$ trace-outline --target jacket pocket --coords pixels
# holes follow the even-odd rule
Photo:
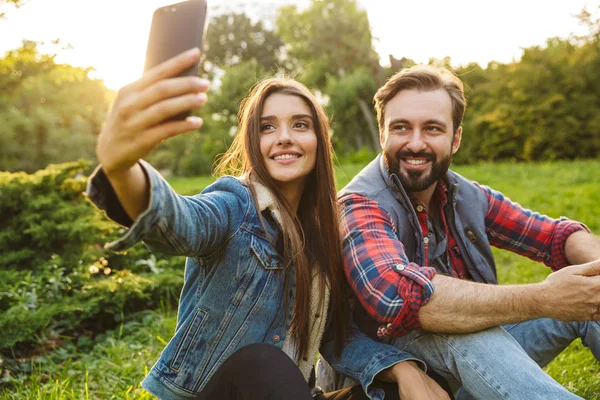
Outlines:
[[[176,332],[174,337],[179,339],[175,346],[173,360],[169,363],[169,367],[177,373],[184,363],[189,350],[192,345],[197,342],[197,336],[199,333],[208,316],[208,312],[197,307],[193,315],[187,323],[184,323],[180,329],[181,332]]]
[[[251,239],[251,249],[260,262],[263,267],[268,270],[278,270],[283,269],[284,265],[282,257],[278,253],[272,244],[265,240],[253,235]]]

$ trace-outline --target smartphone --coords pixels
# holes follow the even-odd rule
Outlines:
[[[189,0],[169,5],[156,9],[153,15],[146,53],[144,71],[149,69],[187,50],[196,47],[202,49],[202,44],[206,29],[207,9],[206,0]],[[177,76],[194,76],[198,75],[199,61],[181,73]],[[189,116],[191,112],[185,112],[174,117],[169,120],[181,120]]]

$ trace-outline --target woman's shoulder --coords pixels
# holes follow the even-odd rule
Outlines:
[[[222,176],[203,190],[199,196],[208,200],[212,199],[213,202],[225,203],[227,208],[239,210],[244,210],[244,214],[247,214],[250,210],[254,208],[254,203],[250,189],[248,185],[243,179],[232,176]]]
[[[220,177],[214,182],[207,186],[201,193],[203,194],[207,194],[219,192],[232,194],[240,197],[249,199],[251,195],[248,185],[242,178],[238,178],[233,176],[226,175]]]

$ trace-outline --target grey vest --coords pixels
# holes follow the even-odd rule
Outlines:
[[[488,283],[497,283],[496,270],[492,251],[485,230],[485,217],[488,207],[487,199],[481,190],[470,181],[452,171],[448,171],[445,178],[449,189],[448,202],[445,208],[446,219],[451,233],[457,242],[468,272],[474,281]],[[409,260],[424,266],[424,238],[415,212],[408,197],[397,176],[389,173],[381,153],[370,163],[345,187],[338,194],[339,199],[350,194],[359,194],[376,201],[390,216],[395,225],[396,235],[404,247]],[[449,272],[437,270],[441,273]]]
[[[471,182],[453,171],[447,171],[446,180],[449,190],[448,202],[444,209],[449,229],[456,241],[468,272],[474,281],[486,283],[497,283],[496,270],[492,250],[485,231],[485,217],[489,203],[482,191]],[[343,197],[350,194],[359,194],[376,201],[390,216],[395,226],[397,237],[403,245],[409,261],[424,265],[424,237],[415,211],[397,176],[389,173],[381,153],[359,173],[338,194],[338,198],[343,201]],[[361,306],[354,309],[354,320],[362,331],[377,340],[377,323]],[[448,271],[442,271],[436,268],[439,273],[448,273]]]

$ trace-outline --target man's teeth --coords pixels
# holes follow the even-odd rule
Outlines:
[[[427,162],[427,160],[416,160],[406,159],[405,161],[410,164],[413,165],[419,165],[423,164]]]
[[[286,159],[299,158],[299,156],[298,155],[288,154],[282,154],[284,155],[279,155],[274,157],[275,160],[282,160]]]

